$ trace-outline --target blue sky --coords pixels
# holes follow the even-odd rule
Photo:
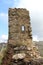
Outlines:
[[[8,38],[8,9],[11,8],[16,8],[14,7],[21,8],[25,8],[30,11],[31,22],[32,28],[33,40],[39,41],[37,40],[43,40],[43,6],[42,8],[43,4],[43,0],[0,0],[0,42],[3,42],[1,41],[5,42]]]
[[[7,13],[9,8],[14,6],[15,8],[18,4],[19,0],[1,0],[0,3],[0,13],[5,12],[3,13]]]
[[[0,42],[4,42],[5,41],[4,38],[9,39],[5,37],[9,37],[7,36],[8,34],[8,9],[14,7],[16,7],[18,2],[20,1],[18,0],[17,1],[15,0],[11,1],[13,0],[1,0],[0,3]]]
[[[0,36],[3,34],[8,34],[8,15],[7,17],[8,13],[8,10],[11,6],[12,8],[14,3],[16,5],[13,7],[16,7],[19,0],[17,1],[13,1],[15,0],[11,1],[13,0],[1,0],[0,3],[0,29],[1,33],[0,31]]]

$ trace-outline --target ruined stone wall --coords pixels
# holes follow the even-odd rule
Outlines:
[[[31,46],[32,40],[32,32],[30,20],[29,12],[25,9],[18,9],[20,8],[16,9],[17,8],[13,9],[10,8],[9,11],[9,41],[8,39],[9,43],[10,44],[14,44],[12,45],[20,44],[27,45],[27,43],[30,47]],[[24,31],[22,31],[22,26],[24,26]]]
[[[8,42],[7,49],[2,60],[2,65],[40,65],[40,61],[35,59],[39,59],[40,57],[40,55],[37,48],[33,45],[32,40],[32,33],[30,20],[29,13],[26,9],[21,9],[17,8],[19,9],[13,8],[15,9],[10,8],[9,11],[8,15],[9,13],[9,37]]]

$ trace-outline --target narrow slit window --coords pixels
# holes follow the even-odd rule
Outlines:
[[[26,30],[25,29],[24,25],[23,27],[22,25],[22,31]]]

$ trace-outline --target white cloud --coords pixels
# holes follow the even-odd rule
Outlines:
[[[8,35],[2,35],[2,39],[8,39]]]
[[[35,9],[40,10],[41,10],[43,5],[43,0],[20,0],[17,7],[29,9],[27,10],[37,10]]]
[[[0,43],[4,42],[7,43],[8,37],[8,35],[2,35],[0,38]]]
[[[34,35],[38,35],[39,39],[39,40],[43,40],[43,0],[20,0],[17,6],[17,8],[27,8],[25,9],[29,10],[31,19],[32,27],[33,36]],[[36,39],[38,38],[36,37],[35,37]]]
[[[0,13],[0,17],[4,17],[3,16],[5,17],[9,15],[5,13]]]
[[[33,37],[33,41],[39,41],[39,39],[37,35],[34,35]]]

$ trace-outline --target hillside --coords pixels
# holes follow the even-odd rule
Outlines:
[[[0,52],[2,48],[2,47],[6,47],[7,45],[7,43],[0,43]]]
[[[43,56],[43,41],[38,41],[40,42],[35,42],[35,45],[38,46],[38,50],[39,50],[41,56]]]

